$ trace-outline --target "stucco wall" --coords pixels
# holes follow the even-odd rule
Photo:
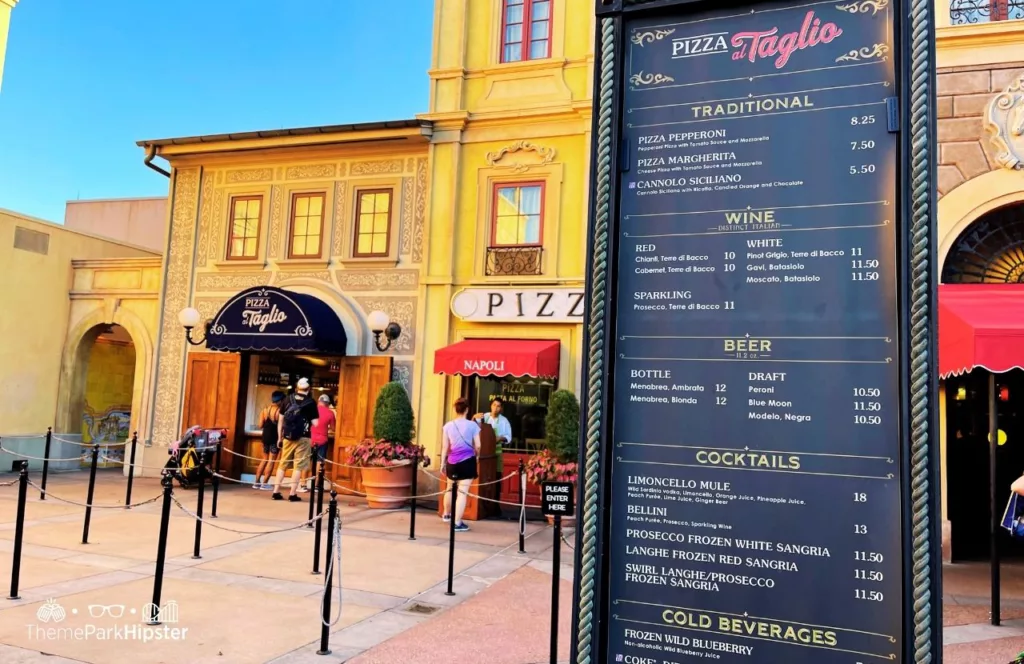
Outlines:
[[[151,198],[69,201],[66,205],[64,225],[68,228],[143,247],[158,253],[163,252],[166,235],[167,213],[167,197]]]
[[[0,267],[4,285],[0,291],[0,435],[39,433],[55,423],[63,351],[68,330],[71,305],[69,294],[73,281],[72,259],[126,257],[148,257],[154,254],[143,249],[71,231],[61,226],[0,209]]]

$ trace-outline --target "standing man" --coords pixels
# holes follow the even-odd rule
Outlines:
[[[323,463],[327,457],[328,442],[329,434],[335,423],[335,416],[331,408],[331,396],[324,394],[318,398],[318,421],[311,429],[312,460]]]
[[[512,432],[510,421],[502,414],[503,405],[503,401],[501,397],[495,397],[490,404],[490,413],[478,413],[473,419],[477,421],[481,421],[492,426],[496,437],[496,453],[499,471],[502,467],[501,462],[502,449],[503,443],[511,442]]]
[[[310,429],[318,423],[319,413],[316,403],[309,393],[310,384],[307,378],[300,378],[296,387],[296,392],[286,399],[279,418],[279,439],[283,445],[274,485],[273,500],[284,500],[280,490],[287,467],[291,466],[293,471],[291,488],[288,500],[292,502],[301,502],[301,498],[297,495],[302,471],[309,467],[311,454]]]

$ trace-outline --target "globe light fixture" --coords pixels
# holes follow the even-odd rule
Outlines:
[[[370,313],[367,319],[370,329],[373,333],[375,346],[381,352],[387,351],[391,346],[393,341],[397,339],[401,333],[401,328],[399,324],[391,321],[388,315],[382,311],[377,310]],[[380,339],[383,335],[384,340]]]
[[[178,316],[179,322],[184,328],[186,340],[190,345],[202,345],[205,341],[205,334],[203,339],[198,340],[194,340],[191,335],[193,329],[200,325],[201,319],[201,314],[196,308],[188,307],[179,312]],[[205,329],[207,333],[213,321],[207,321],[205,325]]]

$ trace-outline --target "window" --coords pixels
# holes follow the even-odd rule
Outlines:
[[[542,238],[543,195],[544,187],[542,183],[520,183],[512,185],[496,185],[495,190],[491,246],[528,246],[541,244]]]
[[[234,197],[231,202],[229,235],[228,244],[228,259],[252,259],[257,257],[262,197],[258,196]]]
[[[981,23],[1014,20],[1024,20],[1024,0],[950,0],[950,16],[952,25],[968,25]]]
[[[387,257],[389,252],[392,192],[389,188],[385,190],[366,190],[359,192],[357,202],[354,247],[353,255],[360,258],[373,257]]]
[[[292,198],[290,231],[289,238],[289,258],[319,258],[321,254],[321,242],[323,225],[325,194],[321,193],[295,194]]]
[[[526,60],[544,59],[550,57],[551,15],[551,0],[503,0],[501,62],[516,62]]]

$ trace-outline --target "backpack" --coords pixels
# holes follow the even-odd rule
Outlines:
[[[294,394],[288,398],[286,407],[281,411],[280,416],[284,419],[283,435],[290,440],[297,440],[303,437],[306,433],[308,423],[302,414],[302,406],[295,401]]]

